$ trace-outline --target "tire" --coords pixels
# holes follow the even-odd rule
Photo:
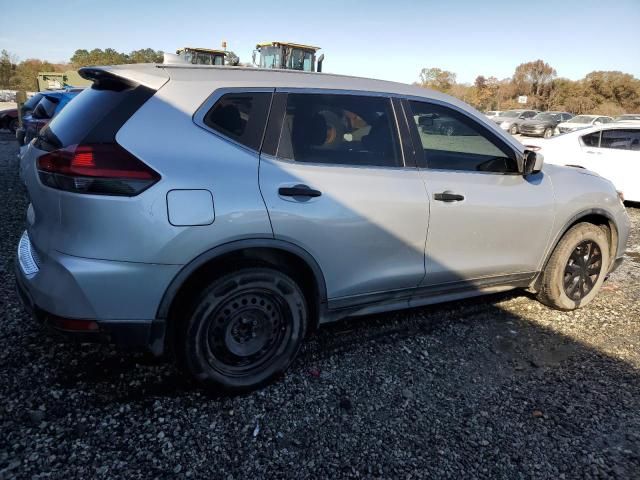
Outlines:
[[[591,302],[598,292],[609,270],[609,243],[605,231],[597,226],[589,223],[579,223],[566,232],[554,250],[543,272],[542,282],[538,297],[541,302],[556,309],[568,311],[584,306]]]
[[[544,130],[543,137],[546,139],[551,138],[553,135],[553,130],[552,128],[548,128]]]
[[[509,132],[513,135],[519,134],[518,133],[518,126],[514,124],[510,127]]]
[[[185,327],[178,349],[182,366],[200,383],[207,387],[223,390],[230,393],[240,393],[261,387],[285,371],[296,357],[306,333],[308,312],[304,294],[294,280],[281,272],[268,268],[244,268],[223,276],[210,284],[195,301]]]
[[[19,125],[19,122],[17,118],[13,118],[15,119],[11,119],[8,123],[8,130],[13,134],[15,134],[17,129]]]

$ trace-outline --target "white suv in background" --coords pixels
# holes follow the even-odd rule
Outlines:
[[[557,128],[560,134],[566,133],[581,129],[613,122],[612,118],[608,116],[590,115],[577,115],[569,120],[558,124]]]

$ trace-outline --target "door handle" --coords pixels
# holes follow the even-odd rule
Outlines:
[[[292,187],[280,187],[278,191],[279,195],[283,196],[296,197],[319,197],[322,193],[318,190],[312,189],[306,185],[299,184]]]
[[[594,154],[601,155],[602,153],[603,152],[599,152],[587,150],[586,153],[590,154]]]
[[[451,202],[460,201],[464,200],[464,196],[459,194],[457,194],[447,191],[443,192],[434,194],[434,200],[446,202]]]

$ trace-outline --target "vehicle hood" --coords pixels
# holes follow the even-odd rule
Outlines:
[[[545,121],[543,120],[538,120],[528,119],[520,122],[520,125],[537,126],[555,126],[556,122],[552,120]]]
[[[543,173],[550,175],[552,179],[556,175],[565,175],[569,172],[573,172],[573,174],[578,175],[586,175],[605,179],[597,173],[590,170],[584,168],[561,165],[546,163],[543,166]]]
[[[513,123],[516,119],[517,121],[517,117],[502,117],[498,116],[496,117],[490,117],[491,120],[499,124],[505,122],[509,123]]]
[[[591,124],[584,124],[565,122],[561,123],[557,125],[559,128],[569,128],[576,129],[587,128],[591,126]]]

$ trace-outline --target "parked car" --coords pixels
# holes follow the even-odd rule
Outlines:
[[[626,114],[615,117],[614,120],[616,122],[630,123],[631,122],[636,123],[640,123],[640,114]]]
[[[613,121],[612,117],[596,115],[577,115],[569,120],[561,123],[557,127],[560,134],[566,133],[596,125],[600,125],[609,123]]]
[[[68,334],[149,348],[153,353],[173,352],[188,373],[205,385],[237,392],[258,387],[281,374],[293,361],[307,333],[319,325],[346,317],[426,305],[521,287],[535,290],[543,303],[565,311],[588,305],[609,273],[622,262],[630,221],[612,183],[588,171],[549,165],[474,109],[451,96],[409,85],[334,75],[275,70],[141,65],[81,68],[81,75],[95,82],[46,126],[21,161],[31,202],[27,214],[27,228],[18,244],[17,281],[24,303],[39,319]],[[450,118],[475,135],[445,135],[420,131],[420,117]]]
[[[4,129],[8,130],[12,133],[14,133],[18,127],[19,120],[18,117],[18,110],[15,108],[11,108],[0,111],[0,129]]]
[[[550,138],[554,133],[558,124],[571,119],[573,115],[567,112],[557,112],[551,111],[537,114],[529,120],[526,120],[521,123],[519,127],[520,133],[524,136],[541,136],[545,138]]]
[[[80,91],[66,91],[61,91],[43,92],[38,102],[28,114],[23,117],[23,122],[21,131],[16,133],[16,137],[20,146],[28,144],[31,140],[37,136],[39,131],[51,121]]]
[[[81,92],[84,88],[74,87],[68,87],[60,90],[57,90],[38,92],[29,97],[25,103],[21,105],[21,110],[23,121],[23,125],[17,128],[16,132],[16,138],[20,146],[26,145],[24,144],[29,142],[24,140],[27,134],[25,125],[24,125],[25,120],[30,121],[27,117],[32,114],[33,111],[43,98],[44,98],[45,94],[56,95],[63,93],[69,93],[75,95]],[[39,129],[37,125],[26,125],[29,126],[37,132]],[[32,136],[31,132],[28,136]],[[40,125],[41,128],[44,125]]]
[[[624,199],[640,203],[640,125],[611,123],[576,131],[547,140],[532,144],[530,148],[535,148],[544,155],[546,162],[562,165],[570,165],[591,170],[612,181],[618,191],[622,192]]]
[[[532,110],[522,110],[518,109],[516,110],[511,110],[505,111],[492,119],[502,130],[506,130],[513,135],[520,133],[520,125],[524,121],[532,118],[540,112]]]
[[[498,116],[504,111],[500,111],[496,110],[494,111],[486,111],[485,114],[489,119],[493,119],[493,118]]]

